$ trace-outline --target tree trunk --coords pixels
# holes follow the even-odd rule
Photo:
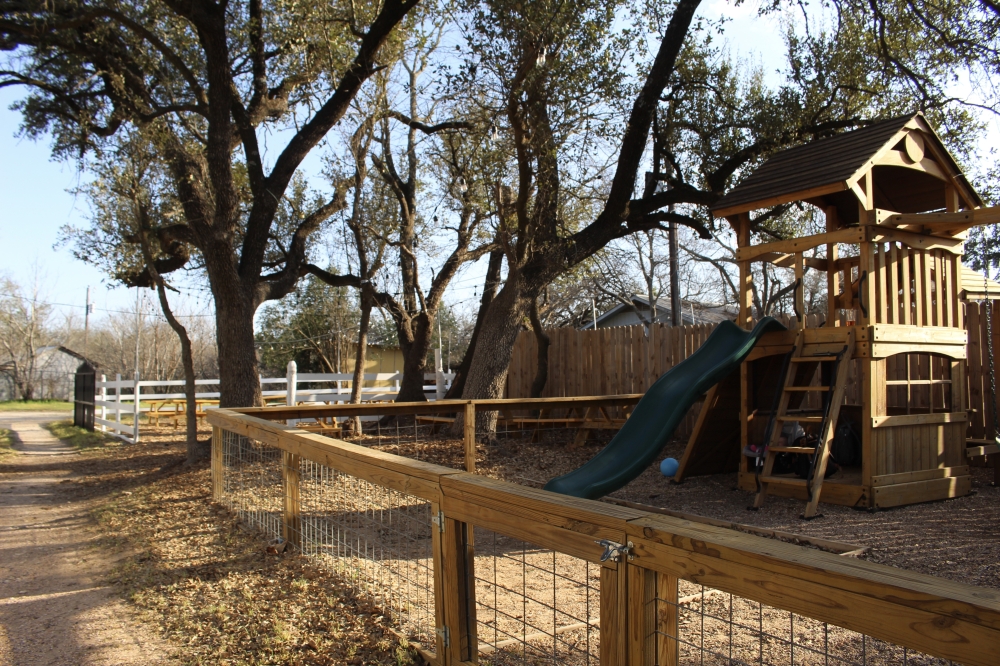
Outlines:
[[[157,279],[157,292],[162,310],[169,324],[178,336],[181,345],[182,361],[185,383],[187,464],[193,464],[209,455],[210,446],[207,442],[203,443],[199,442],[197,436],[198,427],[197,422],[196,389],[192,344],[185,328],[175,317],[169,304],[162,279]]]
[[[355,363],[350,400],[350,404],[360,404],[362,400],[362,392],[366,359],[367,341],[371,313],[373,305],[371,297],[368,293],[369,287],[362,284],[360,303],[361,307],[360,320]],[[352,418],[352,425],[351,429],[354,435],[358,436],[362,435],[362,423],[359,415]]]
[[[483,294],[475,325],[471,336],[469,345],[459,366],[456,370],[453,382],[446,395],[445,399],[457,399],[462,396],[466,380],[479,337],[483,322],[491,304],[496,295],[500,280],[504,254],[502,250],[495,250],[490,253]]]
[[[259,366],[255,346],[253,323],[256,306],[251,290],[245,288],[232,266],[219,271],[206,261],[216,308],[216,333],[220,379],[220,407],[248,407],[261,406],[263,402],[259,379]]]
[[[404,352],[404,372],[396,402],[422,402],[427,400],[423,389],[426,360],[431,344],[433,326],[435,318],[424,311],[416,317],[414,323],[413,338],[408,347]]]
[[[537,300],[533,300],[529,311],[530,321],[537,344],[537,363],[536,374],[531,387],[529,397],[534,398],[540,397],[547,382],[549,349],[551,342],[549,337],[544,331],[538,315]]]
[[[497,399],[503,397],[506,380],[513,349],[518,335],[523,328],[524,321],[537,294],[526,293],[521,279],[510,274],[505,284],[490,307],[484,320],[481,334],[476,346],[463,393],[463,399]],[[477,431],[491,433],[495,431],[497,412],[484,412],[481,417],[477,415]]]

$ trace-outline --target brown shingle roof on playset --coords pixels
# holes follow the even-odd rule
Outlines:
[[[950,163],[948,169],[967,191],[972,192],[956,163],[922,115],[917,113],[881,121],[860,129],[781,151],[775,154],[716,203],[711,209],[717,216],[726,216],[793,201],[814,199],[849,189],[850,183],[887,144],[896,142],[901,132],[915,121],[919,123],[924,136],[936,144],[934,152]]]

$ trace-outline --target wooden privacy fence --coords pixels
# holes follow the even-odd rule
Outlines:
[[[712,324],[676,327],[656,323],[647,333],[642,325],[594,330],[550,329],[549,375],[542,397],[559,397],[643,393],[657,378],[690,355],[704,342],[714,329]],[[978,439],[993,435],[993,411],[1000,403],[990,404],[990,365],[985,308],[980,302],[963,303],[964,314],[961,318],[968,333],[967,365],[969,424],[968,437]],[[888,402],[892,408],[943,409],[936,403],[947,403],[950,398],[942,387],[930,388],[935,383],[950,384],[950,372],[944,359],[926,355],[892,356],[887,362],[887,375],[894,385],[889,388]],[[523,332],[517,340],[509,369],[506,398],[528,398],[537,367],[537,345],[532,332]],[[1000,352],[1000,301],[992,301],[993,349]],[[677,436],[688,436],[701,403],[693,407]],[[860,399],[853,381],[846,397],[848,403],[857,404]],[[821,323],[816,315],[810,315],[807,325],[815,328]],[[995,361],[996,369],[1000,373],[1000,361]],[[852,368],[852,379],[858,373]]]
[[[990,363],[986,315],[986,307],[979,303],[967,303],[965,322],[968,333],[967,364],[969,410],[969,437],[976,439],[992,438],[994,425],[994,412],[1000,403],[995,397],[992,405],[989,397],[992,393],[990,382]],[[992,347],[996,351],[1000,351],[1000,301],[990,301],[992,325],[993,341]],[[1000,372],[1000,363],[994,360],[995,369]]]
[[[377,603],[390,626],[417,647],[432,664],[601,664],[607,666],[702,664],[994,664],[1000,639],[1000,601],[996,592],[725,529],[602,502],[570,498],[309,433],[278,421],[368,415],[380,407],[382,415],[464,413],[465,437],[451,441],[456,449],[475,452],[475,412],[504,409],[504,402],[442,401],[430,404],[308,406],[246,410],[215,410],[207,417],[214,427],[212,457],[213,497],[282,546],[296,550],[341,573],[361,593]],[[531,407],[519,400],[512,409]]]
[[[659,323],[647,328],[641,325],[590,330],[560,328],[546,331],[550,338],[548,378],[541,397],[591,396],[642,393],[663,374],[696,351],[716,327],[715,323],[675,327]],[[533,332],[521,332],[516,342],[509,368],[505,398],[528,398],[537,368],[537,343]],[[701,407],[700,402],[693,406],[678,432],[678,436],[687,436]],[[820,323],[815,315],[809,315],[808,326],[816,326]]]

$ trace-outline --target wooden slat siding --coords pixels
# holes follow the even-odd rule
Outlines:
[[[945,259],[947,267],[948,283],[948,290],[949,298],[947,302],[947,306],[950,311],[950,326],[955,327],[962,326],[959,311],[959,305],[958,295],[960,290],[959,279],[959,274],[956,266],[959,260],[956,255],[945,255]]]
[[[950,255],[946,257],[948,265],[949,285],[951,316],[951,326],[956,327],[964,326],[960,310],[961,306],[958,297],[961,291],[961,277],[960,268],[961,264],[958,256],[954,255]]]
[[[901,324],[898,272],[898,250],[895,242],[890,242],[888,245],[887,260],[887,309],[892,324]]]
[[[953,326],[952,308],[951,267],[951,257],[942,252],[939,266],[940,266],[942,274],[942,317],[943,325],[948,327]]]
[[[875,306],[874,311],[870,313],[872,318],[875,323],[888,323],[886,272],[886,260],[885,243],[876,243],[876,253],[874,257],[875,265]]]
[[[921,254],[921,262],[923,277],[923,292],[924,326],[932,326],[934,318],[933,315],[933,283],[931,270],[933,261],[930,251],[924,249]]]
[[[901,282],[902,290],[902,303],[903,317],[901,323],[908,325],[912,325],[914,321],[912,310],[911,293],[911,259],[908,248],[905,244],[901,244],[900,251],[900,257],[902,272],[902,278]]]
[[[933,250],[935,281],[935,326],[945,326],[944,311],[944,296],[943,261],[941,250]]]
[[[640,336],[639,340],[642,346],[642,393],[647,391],[655,379],[655,373],[652,353],[654,348],[654,336],[657,326],[649,326],[644,335],[642,328],[638,332]]]
[[[913,260],[914,300],[914,321],[917,326],[923,326],[925,320],[924,305],[923,258],[925,253],[921,250],[911,250],[911,255]]]

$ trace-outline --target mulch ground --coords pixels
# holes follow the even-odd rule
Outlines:
[[[106,535],[102,546],[127,553],[111,577],[124,597],[138,609],[141,618],[179,647],[178,656],[190,664],[413,664],[412,651],[391,632],[377,607],[352,592],[339,577],[299,556],[269,553],[264,537],[243,527],[233,514],[211,502],[209,465],[187,466],[179,431],[165,430],[144,430],[140,445],[123,444],[86,452],[76,467],[77,474],[65,485],[68,497],[99,499],[95,515]]]
[[[805,502],[770,495],[760,511],[748,511],[755,495],[738,489],[736,473],[689,478],[683,484],[673,484],[659,473],[659,462],[666,457],[681,458],[687,440],[673,440],[643,474],[611,497],[742,524],[850,543],[869,550],[860,558],[978,586],[1000,589],[1000,488],[992,486],[993,470],[972,466],[972,494],[963,497],[871,512],[821,503],[822,517],[808,521],[800,519]],[[595,455],[610,439],[610,433],[603,433],[579,448],[573,447],[571,431],[553,429],[542,434],[536,443],[518,435],[499,439],[493,447],[480,443],[477,450],[477,473],[533,487],[541,487],[547,480],[577,468]],[[381,445],[367,441],[372,447],[452,467],[462,467],[462,441],[435,437],[421,432],[415,440],[384,438]]]

